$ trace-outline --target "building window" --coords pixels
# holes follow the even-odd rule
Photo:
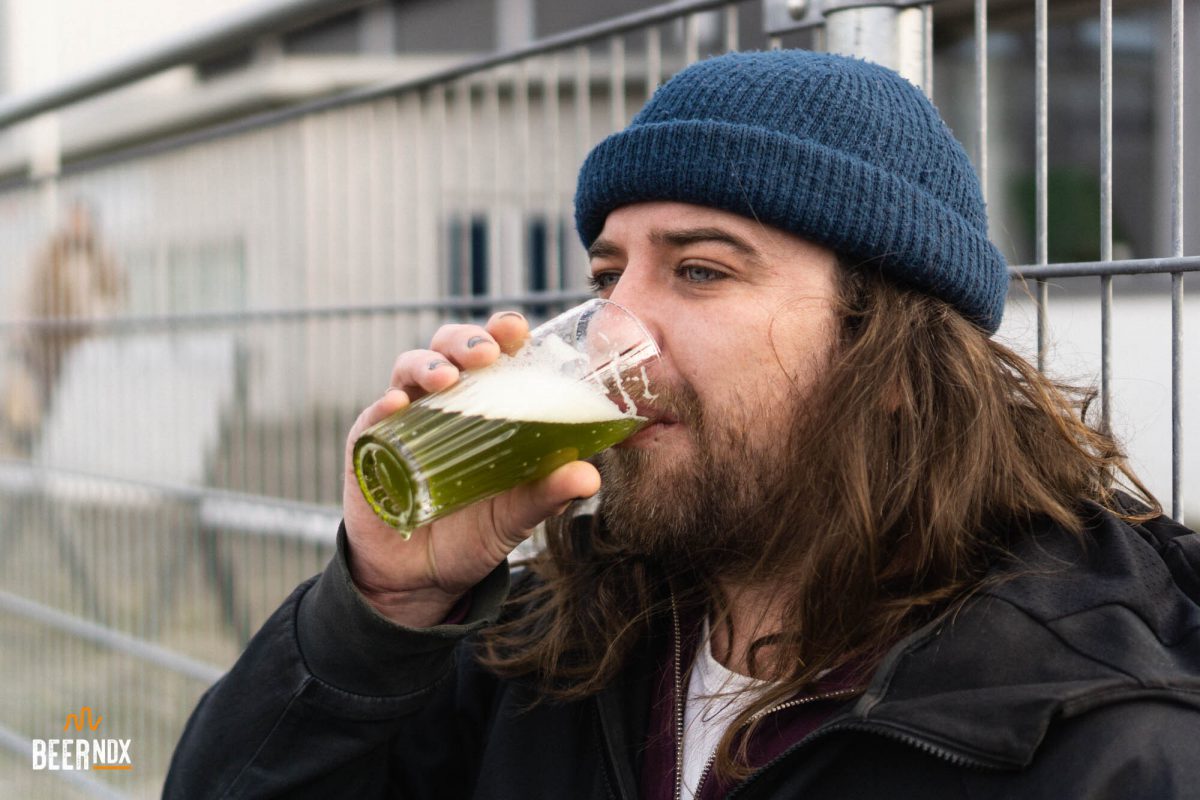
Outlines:
[[[486,296],[489,292],[489,233],[487,219],[484,215],[474,215],[468,218],[456,215],[450,218],[448,225],[448,295],[452,297],[475,297]],[[481,309],[471,314],[476,317],[485,316],[486,310]]]
[[[531,292],[557,291],[567,286],[565,273],[567,260],[566,245],[570,233],[565,219],[557,215],[549,219],[543,215],[534,215],[529,218],[526,225],[527,240],[526,245],[527,260],[526,289]],[[535,316],[546,316],[550,310],[544,305],[538,305],[530,308],[530,313]]]

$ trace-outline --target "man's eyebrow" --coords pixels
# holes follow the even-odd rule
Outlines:
[[[649,235],[651,242],[658,246],[680,248],[693,244],[708,242],[713,242],[725,245],[744,256],[756,264],[761,264],[763,260],[762,254],[746,240],[726,230],[716,227],[699,227],[697,228],[665,230],[655,229]],[[588,247],[588,255],[591,260],[610,258],[618,259],[624,256],[625,250],[611,240],[599,238]]]
[[[588,255],[590,260],[609,258],[617,258],[624,254],[624,250],[610,240],[600,238],[594,241],[588,248]]]
[[[713,242],[723,244],[752,260],[758,262],[762,262],[762,255],[753,245],[744,239],[724,229],[715,227],[701,227],[697,228],[672,230],[656,230],[651,232],[650,239],[656,244],[678,248],[702,242]]]

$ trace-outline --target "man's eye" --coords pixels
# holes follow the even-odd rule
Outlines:
[[[687,281],[695,283],[704,283],[722,279],[726,276],[719,271],[707,267],[696,265],[681,265],[676,272]]]
[[[593,292],[601,292],[612,288],[620,278],[620,274],[615,272],[603,272],[591,275],[588,279],[589,286]]]

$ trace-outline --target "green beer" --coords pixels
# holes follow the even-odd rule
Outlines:
[[[379,516],[406,536],[415,528],[451,511],[545,476],[566,463],[591,456],[629,437],[646,420],[622,409],[608,397],[603,385],[568,377],[548,369],[513,365],[517,360],[503,355],[497,365],[463,375],[459,383],[445,391],[427,396],[363,433],[354,446],[354,467],[363,494]]]

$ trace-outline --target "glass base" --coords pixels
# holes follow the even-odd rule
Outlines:
[[[375,442],[367,441],[355,449],[354,460],[355,472],[362,492],[378,516],[390,525],[396,528],[407,538],[416,526],[417,498],[428,493],[427,487],[422,486],[409,465],[390,448]]]

